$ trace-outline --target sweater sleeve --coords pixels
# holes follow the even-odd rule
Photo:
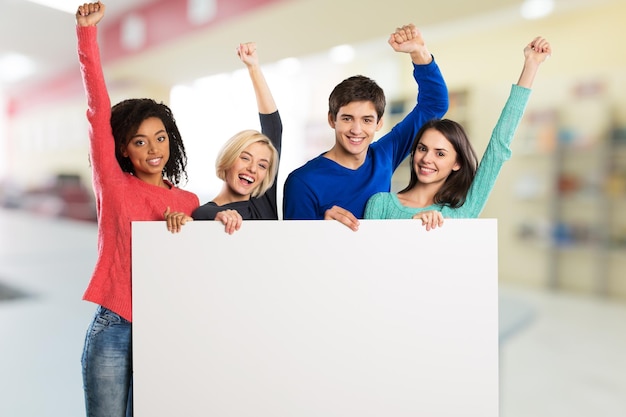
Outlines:
[[[115,145],[110,124],[111,110],[111,104],[104,78],[100,58],[99,48],[97,42],[97,27],[93,26],[81,27],[77,25],[78,53],[81,73],[87,101],[87,117],[89,125],[90,151],[90,162],[92,166],[94,186],[99,188],[106,176],[117,175],[122,175],[122,171],[115,157]]]
[[[513,84],[509,97],[493,130],[491,137],[468,193],[465,204],[457,209],[451,209],[450,217],[461,218],[477,218],[482,211],[494,186],[498,176],[505,161],[511,158],[510,145],[523,116],[526,105],[532,90]],[[443,210],[445,217],[448,210]]]

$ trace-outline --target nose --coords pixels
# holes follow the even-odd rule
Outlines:
[[[247,166],[246,168],[249,172],[254,173],[256,172],[257,168],[256,163],[255,165],[254,161],[250,161]]]
[[[351,133],[359,133],[362,131],[361,124],[359,121],[353,121],[353,122],[350,129]]]
[[[422,161],[425,162],[430,162],[432,159],[432,152],[428,151],[423,154]]]

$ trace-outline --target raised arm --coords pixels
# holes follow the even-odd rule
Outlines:
[[[525,58],[523,68],[517,84],[519,86],[527,88],[531,88],[536,74],[540,65],[549,57],[551,56],[552,52],[551,46],[547,40],[541,37],[535,37],[524,49],[524,54]]]
[[[412,60],[413,74],[414,79],[418,85],[418,93],[415,107],[398,123],[394,127],[390,132],[379,139],[379,146],[389,148],[388,153],[393,158],[392,162],[394,171],[409,153],[415,136],[424,123],[432,119],[442,118],[448,110],[449,104],[449,97],[446,83],[440,70],[435,60],[427,47],[421,32],[412,23],[398,28],[390,35],[388,42],[394,51],[409,54]]]
[[[535,37],[524,49],[524,59],[523,68],[518,83],[512,86],[509,97],[492,132],[491,137],[468,192],[465,204],[457,210],[445,208],[442,210],[444,217],[471,218],[479,217],[495,184],[504,162],[511,158],[512,152],[510,146],[516,131],[521,121],[531,92],[530,88],[541,64],[551,55],[552,51],[549,43],[543,37]]]
[[[257,48],[256,43],[252,42],[240,44],[237,49],[238,56],[248,69],[249,73],[255,92],[259,113],[264,114],[270,114],[275,112],[277,108],[270,90],[263,73],[260,67],[257,52]]]
[[[104,77],[97,38],[97,24],[103,19],[105,12],[105,5],[100,2],[86,3],[78,7],[75,16],[79,64],[87,102],[87,118],[90,125],[90,145],[89,156],[93,174],[94,183],[103,184],[116,175],[123,173],[115,157],[115,145],[112,137],[110,121],[111,113],[111,104]]]

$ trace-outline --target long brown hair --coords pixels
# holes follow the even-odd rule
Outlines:
[[[457,154],[457,162],[460,166],[459,170],[450,173],[440,190],[435,194],[434,199],[435,204],[446,205],[455,208],[461,207],[465,202],[470,187],[475,176],[478,163],[478,159],[463,127],[457,122],[447,119],[434,119],[424,124],[418,132],[413,142],[410,155],[410,161],[411,171],[409,184],[400,193],[408,191],[414,187],[419,181],[414,166],[414,157],[422,136],[429,129],[434,129],[443,134],[446,138],[453,146]]]

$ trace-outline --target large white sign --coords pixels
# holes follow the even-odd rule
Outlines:
[[[248,221],[233,235],[226,234],[218,222],[191,222],[178,235],[167,232],[164,222],[134,222],[133,227],[133,304],[134,400],[136,417],[208,416],[225,417],[300,417],[463,416],[496,417],[498,413],[498,354],[497,223],[494,219],[446,220],[443,227],[427,232],[418,220],[363,220],[357,233],[334,221]]]

